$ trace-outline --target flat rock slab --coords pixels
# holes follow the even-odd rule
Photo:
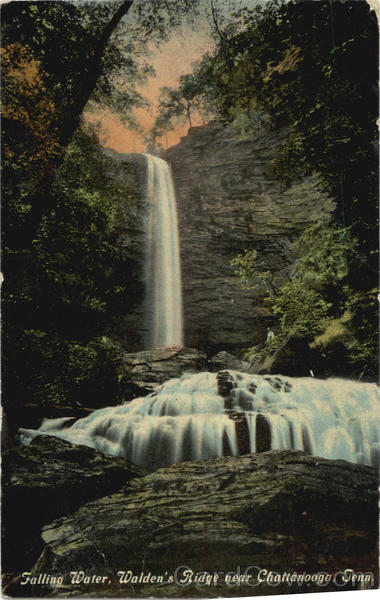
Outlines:
[[[42,526],[59,517],[74,511],[87,502],[116,491],[132,478],[142,476],[145,471],[122,458],[105,455],[86,446],[73,444],[48,435],[42,435],[33,439],[29,446],[17,446],[3,454],[2,470],[3,488],[3,523],[4,527],[3,570],[15,570],[31,566],[41,550],[41,542],[40,533]]]
[[[184,372],[189,373],[193,373],[205,370],[207,367],[207,355],[197,349],[176,346],[165,348],[160,348],[132,353],[124,354],[123,361],[128,370],[129,386],[133,396],[144,395],[153,391],[162,383],[172,378],[180,377]]]
[[[350,589],[328,584],[322,587],[310,584],[302,589],[286,583],[274,586],[257,581],[258,569],[266,569],[278,572],[317,573],[322,571],[332,574],[342,569],[350,569],[376,572],[376,567],[377,475],[374,469],[340,460],[329,460],[308,456],[299,451],[275,450],[267,453],[176,464],[130,482],[118,492],[82,506],[76,513],[60,519],[45,527],[42,536],[46,546],[33,570],[33,574],[49,573],[62,578],[59,586],[40,585],[38,594],[60,597],[80,594],[97,597],[117,596],[202,597],[233,596],[298,591]],[[244,580],[238,585],[227,585],[224,575],[229,572],[251,575],[251,581]],[[205,571],[209,574],[219,573],[219,579],[207,585],[197,583],[193,575]],[[70,572],[83,573],[83,581],[73,581]],[[185,565],[193,573],[191,581],[184,576]],[[94,577],[104,578],[99,582]]]

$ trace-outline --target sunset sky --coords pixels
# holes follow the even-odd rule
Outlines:
[[[134,114],[147,133],[152,126],[157,115],[156,110],[160,88],[165,86],[176,87],[182,74],[190,73],[192,69],[191,65],[215,47],[212,32],[213,26],[210,14],[211,0],[197,0],[198,16],[192,15],[193,20],[187,18],[178,32],[178,29],[170,40],[155,51],[149,61],[155,69],[156,76],[149,79],[139,90],[152,106],[151,110],[136,110]],[[84,115],[90,121],[101,124],[101,138],[104,145],[119,152],[142,152],[146,150],[146,145],[141,137],[125,125],[114,115],[108,112],[103,111],[92,114]],[[219,20],[229,21],[233,12],[244,6],[252,8],[258,4],[269,0],[212,0]],[[178,143],[181,137],[187,134],[188,124],[182,123],[172,131],[168,132],[167,137],[168,147]],[[201,125],[201,120],[194,115],[192,119],[194,125]],[[166,147],[166,139],[161,139],[162,146]],[[154,48],[148,48],[149,57]],[[127,20],[133,17],[133,13],[129,13]]]
[[[156,115],[155,110],[160,90],[164,86],[176,87],[182,74],[192,72],[191,64],[201,58],[203,54],[213,48],[213,40],[204,27],[198,27],[194,30],[190,25],[181,29],[180,34],[174,37],[155,51],[150,61],[156,72],[156,77],[149,77],[145,85],[138,89],[152,104],[152,110],[139,109],[134,112],[138,121],[148,132],[153,124]],[[87,115],[88,121],[100,122],[102,130],[102,140],[105,146],[120,152],[145,152],[145,144],[136,132],[130,130],[116,116],[108,112],[103,111]],[[168,132],[168,146],[178,143],[181,136],[186,135],[189,126],[182,123],[173,131]],[[201,124],[195,117],[193,125]],[[166,146],[166,141],[162,140],[163,145]]]

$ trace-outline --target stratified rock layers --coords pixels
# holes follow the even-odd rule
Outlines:
[[[255,141],[240,141],[233,130],[212,123],[205,126],[192,128],[179,144],[169,149],[164,156],[172,168],[176,190],[181,250],[186,345],[211,352],[226,350],[233,352],[262,340],[264,323],[257,313],[257,298],[264,292],[258,288],[255,292],[242,290],[229,263],[230,259],[246,247],[255,248],[269,270],[280,271],[292,260],[291,244],[300,231],[310,224],[327,219],[334,208],[333,202],[322,189],[317,175],[311,176],[285,190],[268,176],[274,154],[283,141],[285,131],[271,131],[265,123],[258,123]]]
[[[176,464],[130,482],[116,493],[84,505],[76,512],[45,527],[42,536],[46,547],[32,572],[63,575],[63,584],[59,587],[39,586],[39,595],[64,596],[68,595],[103,596],[196,596],[215,597],[301,591],[343,589],[336,586],[272,586],[257,583],[258,569],[286,572],[332,573],[345,568],[365,572],[376,571],[376,553],[377,479],[375,470],[369,467],[308,456],[299,451],[278,450],[261,454]],[[187,566],[194,572],[244,572],[250,566],[254,585],[227,586],[222,577],[217,584],[206,586],[176,584],[172,579],[177,568]],[[74,571],[105,576],[105,583],[72,583],[69,573]],[[120,582],[120,572],[132,572],[137,578],[148,573],[163,576],[162,584],[157,585],[149,579]]]

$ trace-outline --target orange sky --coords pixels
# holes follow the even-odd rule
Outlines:
[[[175,87],[181,74],[191,72],[191,64],[197,60],[212,47],[212,41],[204,32],[192,31],[180,39],[176,38],[169,41],[152,57],[151,62],[156,72],[156,77],[149,78],[147,82],[139,91],[153,104],[153,111],[139,109],[135,111],[136,118],[145,129],[149,130],[155,119],[154,110],[161,87],[166,86]],[[120,152],[145,152],[145,145],[136,133],[130,130],[113,114],[103,111],[85,116],[90,122],[101,122],[102,133],[101,137],[105,146]],[[168,145],[170,146],[177,143],[182,135],[187,135],[188,125],[183,125],[168,133]],[[201,124],[195,118],[193,125]],[[166,140],[161,141],[166,147]]]

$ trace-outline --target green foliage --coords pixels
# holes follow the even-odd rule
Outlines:
[[[352,238],[350,231],[346,228],[341,228],[331,224],[317,223],[306,229],[297,240],[296,246],[297,258],[294,268],[295,273],[300,277],[311,287],[315,289],[325,289],[329,286],[336,288],[348,282],[350,267],[359,260],[357,249],[358,241]]]
[[[344,350],[350,365],[350,371],[359,377],[377,379],[379,353],[377,329],[372,326],[378,310],[378,290],[374,289],[367,292],[352,293],[347,302],[347,308],[341,316],[330,321],[324,331],[314,339],[310,346],[319,350],[331,362],[337,359],[337,352]]]
[[[333,223],[319,223],[307,228],[295,242],[295,260],[289,272],[276,275],[267,270],[261,270],[266,267],[255,250],[247,250],[230,261],[243,288],[255,290],[263,288],[267,295],[261,300],[262,314],[276,320],[276,335],[272,345],[263,349],[252,348],[247,350],[262,359],[293,336],[306,338],[312,348],[319,348],[327,360],[336,361],[335,351],[341,352],[339,343],[343,344],[352,367],[352,373],[369,377],[376,377],[378,349],[376,321],[377,315],[377,289],[359,293],[349,286],[348,276],[350,271],[358,270],[361,257],[357,250],[357,241],[351,237],[350,230],[339,228]]]
[[[230,263],[243,289],[261,290],[268,295],[267,302],[272,304],[272,309],[276,315],[285,314],[287,302],[291,303],[292,291],[296,297],[293,301],[300,304],[300,298],[304,297],[307,306],[324,304],[324,310],[328,309],[330,314],[334,314],[340,311],[346,300],[348,291],[347,285],[350,265],[359,260],[357,252],[357,241],[353,239],[348,229],[339,228],[333,223],[317,223],[305,229],[293,245],[294,262],[291,267],[275,273],[266,267],[265,260],[261,258],[255,249],[247,249],[233,258]],[[289,315],[280,322],[286,322],[289,329],[291,319],[290,314],[296,315],[296,308],[289,305]],[[307,294],[307,287],[311,293]],[[322,298],[326,299],[323,304]]]
[[[137,37],[146,50],[147,45],[153,43],[157,45],[169,39],[175,29],[182,25],[185,15],[190,23],[199,12],[199,4],[198,0],[158,0],[151,0],[148,2],[134,2],[133,7],[133,12],[136,16],[135,23],[131,23],[133,37]]]
[[[256,345],[258,346],[254,346],[242,349],[241,354],[241,358],[251,364],[259,364],[263,363],[268,354],[268,348],[262,346]]]
[[[379,347],[378,330],[374,323],[376,323],[378,318],[378,308],[379,300],[378,289],[375,288],[366,292],[358,292],[353,294],[349,299],[346,306],[352,315],[352,317],[349,323],[350,341],[348,345],[350,360],[356,370],[366,377],[377,378],[379,359]]]
[[[73,3],[60,1],[54,2],[9,2],[2,10],[3,55],[6,67],[3,80],[4,117],[2,121],[3,149],[2,177],[6,242],[9,247],[29,249],[42,219],[54,202],[51,190],[57,168],[61,164],[65,149],[79,125],[82,112],[90,100],[115,108],[116,99],[120,107],[124,107],[123,115],[127,118],[133,107],[142,103],[136,92],[136,83],[140,82],[145,67],[138,68],[130,55],[131,45],[124,45],[116,28],[132,2],[93,3],[89,6],[82,2]],[[116,85],[114,77],[121,83]]]
[[[171,27],[176,25],[195,0],[153,0],[147,4],[130,0],[104,2],[59,0],[55,2],[10,2],[2,8],[3,74],[2,167],[5,282],[4,291],[4,404],[8,413],[16,413],[18,404],[26,401],[98,404],[120,400],[123,393],[123,372],[120,345],[109,338],[109,332],[116,330],[123,316],[141,296],[134,276],[135,262],[117,243],[119,223],[134,201],[133,172],[130,185],[118,184],[111,178],[109,161],[104,156],[93,132],[78,129],[83,111],[105,106],[136,127],[132,111],[145,103],[137,88],[152,71],[141,55],[141,44],[166,38]]]
[[[228,83],[235,88],[231,105],[251,114],[253,109],[260,107],[270,114],[274,126],[290,125],[290,138],[286,146],[288,158],[290,153],[305,161],[308,166],[325,176],[329,185],[337,191],[339,175],[350,176],[352,168],[357,169],[358,163],[364,167],[364,160],[370,160],[373,169],[374,154],[371,142],[376,138],[377,97],[372,85],[377,79],[377,44],[376,19],[369,17],[369,7],[363,3],[351,2],[333,2],[335,37],[336,46],[331,39],[331,11],[328,3],[290,2],[285,4],[268,2],[263,11],[242,13],[243,30],[230,41],[231,52],[235,57],[235,67],[227,74]],[[292,175],[288,159],[282,161],[283,176]],[[231,96],[227,98],[221,109],[228,119]]]
[[[90,63],[105,29],[122,2],[24,2],[17,6],[6,8],[3,18],[3,44],[17,43],[27,48],[35,60],[39,62],[47,92],[61,115],[74,108],[77,98],[83,94],[84,66]],[[142,82],[152,70],[143,59],[137,60],[137,39],[127,35],[124,26],[116,27],[117,22],[102,55],[102,66],[91,101],[90,109],[99,104],[106,106],[126,120],[133,122],[132,108],[144,105],[144,101],[136,86]]]
[[[278,294],[273,301],[273,314],[279,318],[280,338],[281,340],[294,335],[305,337],[306,339],[311,340],[326,327],[328,319],[328,311],[329,307],[322,295],[315,290],[311,288],[300,279],[294,278],[284,284],[279,290]]]
[[[272,175],[287,186],[294,180],[317,171],[337,203],[335,219],[342,229],[350,226],[353,237],[360,239],[361,269],[355,285],[363,290],[371,289],[377,280],[378,232],[378,170],[377,147],[378,134],[376,122],[378,115],[378,35],[376,18],[368,3],[349,0],[334,0],[330,2],[276,1],[267,2],[253,9],[245,8],[235,12],[235,29],[220,31],[218,46],[213,56],[205,57],[202,68],[208,82],[206,97],[221,121],[235,125],[244,139],[252,138],[257,130],[257,114],[267,114],[272,128],[286,126],[288,133],[285,143],[277,151],[271,167]]]
[[[114,183],[109,160],[103,154],[93,131],[83,129],[78,131],[67,152],[52,189],[53,207],[43,218],[30,250],[16,251],[5,247],[7,271],[4,296],[6,359],[6,390],[9,398],[20,396],[31,401],[72,403],[77,402],[96,403],[117,401],[122,395],[120,345],[104,336],[109,329],[117,329],[119,320],[139,298],[139,289],[134,277],[135,262],[118,246],[118,223],[124,211],[131,210],[134,202],[133,185]]]
[[[265,267],[263,263],[258,257],[257,251],[253,249],[251,250],[246,249],[244,252],[240,253],[232,259],[231,259],[229,264],[233,267],[235,273],[238,278],[243,289],[248,289],[255,290],[260,287],[264,289],[270,296],[272,298],[278,286],[278,278],[269,270],[261,270]]]
[[[257,259],[257,251],[249,250],[235,258],[229,263],[235,268],[235,274],[239,277],[242,287],[254,290],[259,287],[263,288],[268,295],[261,301],[269,306],[270,316],[278,318],[278,329],[275,340],[276,347],[291,335],[301,335],[311,340],[316,334],[321,332],[326,325],[329,311],[329,305],[319,292],[311,287],[299,274],[294,276],[290,279],[284,281],[284,274],[275,275],[269,270],[264,271],[260,270],[260,263]]]
[[[275,291],[269,298],[272,314],[278,317],[277,345],[290,332],[300,332],[309,340],[328,332],[330,348],[333,339],[343,341],[354,372],[362,371],[373,376],[377,368],[377,307],[371,291],[378,281],[378,171],[376,150],[378,135],[376,122],[378,115],[378,36],[376,18],[367,3],[344,0],[325,2],[306,2],[291,0],[287,2],[272,1],[256,8],[239,10],[235,16],[239,28],[231,34],[226,30],[221,34],[217,52],[206,60],[210,83],[208,94],[221,120],[234,125],[245,140],[255,135],[257,115],[267,114],[272,128],[287,127],[287,137],[271,163],[271,175],[287,187],[293,180],[318,171],[325,187],[336,200],[335,225],[318,224],[305,231],[298,241],[294,266],[287,274],[288,282],[274,279],[252,249],[236,258],[234,264],[243,286],[254,289],[259,285],[268,290],[274,285]],[[341,323],[344,314],[350,314],[349,322]]]
[[[60,336],[55,336],[51,333],[38,330],[17,331],[17,345],[11,348],[5,361],[6,371],[5,386],[6,392],[18,393],[11,405],[8,404],[9,396],[4,400],[8,410],[13,411],[18,402],[35,402],[42,406],[56,404],[65,406],[74,405],[97,407],[119,402],[123,396],[123,378],[124,372],[120,345],[104,336],[91,339],[87,344],[68,340]],[[17,364],[17,368],[12,373],[16,359],[23,362]]]

